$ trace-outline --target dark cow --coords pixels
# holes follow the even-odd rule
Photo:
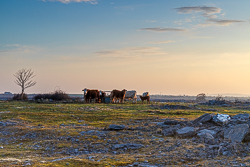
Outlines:
[[[143,104],[144,100],[147,100],[147,103],[150,103],[150,96],[144,96],[146,97],[140,96],[140,98]]]
[[[115,90],[113,90],[110,95],[110,102],[111,102],[115,103],[118,99],[120,103],[123,103],[124,101],[125,95],[127,90],[125,89],[121,90],[123,91]]]
[[[99,90],[92,90],[84,88],[86,89],[82,90],[83,92],[84,90],[84,95],[85,103],[90,103],[92,98],[95,102],[101,103],[100,102],[100,95]]]
[[[100,91],[100,98],[102,103],[106,103],[105,102],[106,93],[104,91]]]
[[[150,103],[150,97],[148,92],[144,92],[142,97],[141,95],[140,98],[143,104],[144,100],[147,100],[147,103]]]

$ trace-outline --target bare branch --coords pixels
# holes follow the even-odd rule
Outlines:
[[[33,86],[36,84],[36,81],[32,81],[31,79],[35,77],[34,72],[30,69],[22,68],[24,69],[22,69],[18,71],[14,74],[13,74],[15,78],[15,81],[14,82],[19,86],[22,88],[22,94],[23,94],[25,89]]]

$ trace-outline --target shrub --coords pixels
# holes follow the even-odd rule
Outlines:
[[[24,93],[22,98],[21,94],[14,94],[13,98],[11,99],[16,100],[28,100],[28,98],[26,94]]]
[[[206,102],[206,97],[205,93],[201,93],[197,95],[196,98],[196,102]]]
[[[70,99],[69,95],[64,92],[61,90],[57,90],[52,94],[51,95],[51,99],[54,100],[58,101],[62,100],[66,100]]]
[[[218,101],[225,101],[223,97],[221,96],[223,95],[218,95],[215,100]]]
[[[57,90],[53,93],[45,94],[39,94],[34,97],[34,100],[45,99],[51,99],[55,101],[59,101],[66,100],[70,99],[69,95],[64,92],[61,90]]]
[[[34,100],[45,99],[51,99],[51,94],[39,94],[35,96],[34,95]]]

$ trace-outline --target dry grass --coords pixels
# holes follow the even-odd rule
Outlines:
[[[188,150],[193,150],[194,154],[205,149],[205,145],[192,143],[190,139],[169,138],[161,135],[161,128],[155,127],[156,123],[162,121],[167,118],[179,118],[194,119],[206,112],[197,109],[183,110],[171,110],[165,109],[161,110],[153,108],[151,105],[146,104],[145,105],[128,103],[120,104],[48,104],[25,102],[0,102],[0,116],[2,122],[8,122],[13,124],[1,128],[0,138],[5,140],[0,140],[0,146],[4,146],[0,151],[0,164],[3,166],[20,166],[30,164],[33,166],[124,166],[138,162],[142,163],[147,162],[153,164],[158,163],[164,166],[173,165],[179,166],[183,164],[209,166],[218,165],[216,161],[198,159],[195,157],[186,159],[183,155],[188,154]],[[59,153],[69,148],[82,150],[89,149],[105,149],[110,147],[108,140],[113,142],[118,141],[118,143],[134,143],[141,144],[145,147],[134,150],[129,149],[122,152],[119,150],[110,150],[105,153],[93,153],[77,155],[73,156]],[[92,130],[102,131],[111,124],[123,124],[135,130],[131,131],[109,131],[104,138],[94,134],[90,134],[80,135],[80,132]],[[221,113],[227,113],[233,115],[244,111],[232,108],[214,107]],[[139,127],[142,127],[148,131],[138,130]],[[72,138],[80,140],[77,142],[72,142]],[[153,105],[165,105],[160,102]],[[188,104],[183,104],[173,103],[180,105],[190,105]],[[172,147],[179,144],[181,147]],[[199,106],[203,108],[205,107],[212,108],[207,106]],[[250,113],[247,109],[244,112]],[[250,159],[245,158],[244,162]],[[145,126],[146,122],[149,125]]]

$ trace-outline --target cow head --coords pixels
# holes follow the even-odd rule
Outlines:
[[[86,88],[81,91],[84,91],[84,95],[87,94],[88,89]]]
[[[103,92],[100,90],[99,93],[100,97],[101,96]]]
[[[148,92],[144,92],[143,95],[143,97],[148,96],[149,96],[149,93]]]
[[[124,90],[123,88],[122,93],[123,91],[125,96],[127,90],[125,89]]]

